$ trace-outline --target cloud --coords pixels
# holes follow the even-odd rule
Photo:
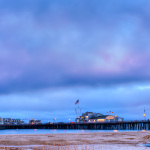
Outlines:
[[[118,114],[127,118],[134,116],[139,117],[142,112],[145,105],[149,106],[149,97],[150,67],[149,63],[150,55],[149,49],[150,45],[149,40],[150,36],[149,19],[149,6],[150,4],[148,0],[137,0],[136,3],[128,0],[124,2],[119,0],[110,1],[86,0],[80,1],[68,0],[64,1],[60,0],[50,1],[49,0],[25,1],[13,0],[15,1],[5,0],[0,0],[0,89],[1,111],[6,116],[12,114],[16,117],[21,112],[26,112],[30,117],[43,116],[48,120],[49,114],[62,118],[68,118],[68,114],[72,114],[71,116],[75,117],[74,106],[74,101],[79,98],[81,106],[83,106],[83,112],[88,110],[103,113],[112,110]],[[26,117],[23,113],[21,116]],[[136,106],[136,110],[132,108]]]
[[[1,41],[0,46],[0,72],[0,89],[1,93],[8,93],[35,90],[49,88],[86,87],[101,87],[106,86],[106,87],[139,82],[149,82],[149,63],[150,54],[148,49],[149,45],[149,27],[146,25],[149,23],[148,19],[149,9],[144,9],[146,1],[142,1],[138,0],[136,4],[128,1],[124,2],[116,1],[112,4],[112,2],[97,1],[93,2],[89,1],[80,2],[76,2],[46,1],[38,1],[34,2],[24,1],[21,2],[15,1],[8,3],[1,1],[1,10],[0,37]]]

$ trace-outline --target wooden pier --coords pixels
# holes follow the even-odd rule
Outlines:
[[[2,125],[1,124],[0,129],[76,129],[93,130],[150,130],[150,121],[130,121],[126,122],[115,122],[105,123],[107,122],[101,123],[73,123],[75,124],[67,123],[57,123],[47,124],[31,125],[27,124],[21,125]]]

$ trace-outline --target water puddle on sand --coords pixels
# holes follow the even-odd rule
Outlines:
[[[46,148],[49,149],[50,147],[51,146],[39,145],[20,145],[22,146],[14,145],[8,145],[10,146],[6,145],[0,145],[0,150],[3,149],[14,150],[18,149],[16,150],[20,149],[27,150],[32,150],[36,148],[37,149],[43,149],[44,148],[46,150]]]
[[[150,148],[150,143],[148,143],[146,144],[143,145]]]
[[[138,144],[138,146],[143,147],[143,146],[149,149],[150,147],[150,143],[144,144],[140,143],[142,144]]]

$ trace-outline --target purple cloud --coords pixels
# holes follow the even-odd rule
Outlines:
[[[51,95],[55,91],[60,90],[59,96],[61,89],[66,94],[69,88],[70,97],[65,95],[60,97],[55,94],[55,96],[42,97],[44,104],[37,97],[36,107],[34,111],[48,109],[46,105],[51,103],[46,99],[57,99],[50,105],[54,106],[51,110],[67,109],[65,105],[58,106],[57,104],[63,101],[67,102],[74,97],[79,98],[88,99],[89,104],[94,95],[95,103],[99,105],[99,93],[96,89],[103,89],[105,94],[101,93],[102,97],[111,104],[108,109],[112,106],[121,111],[118,107],[129,107],[126,103],[120,101],[122,95],[118,95],[113,91],[110,95],[117,104],[113,104],[108,96],[106,99],[105,97],[113,88],[124,87],[131,90],[134,86],[136,90],[131,93],[131,99],[123,92],[125,98],[129,98],[129,102],[139,92],[136,88],[146,83],[149,84],[150,80],[149,64],[150,54],[149,49],[150,45],[149,40],[150,36],[149,19],[149,7],[150,3],[146,0],[137,0],[136,3],[128,0],[125,3],[119,0],[109,1],[91,1],[87,0],[79,1],[72,1],[68,0],[64,1],[58,0],[53,1],[43,0],[32,1],[27,0],[19,1],[2,0],[0,3],[0,93],[3,98],[7,100],[13,97],[9,110],[15,110],[10,108],[16,100],[18,104],[15,108],[19,106],[20,110],[30,110],[34,104],[34,97],[38,92],[42,90],[47,94],[47,90],[52,90]],[[137,97],[138,101],[132,101],[140,108],[142,101],[142,96],[146,95],[144,99],[144,104],[147,104],[149,95],[146,90],[146,93],[142,93]],[[32,92],[36,94],[20,101],[15,99],[21,99],[17,94]],[[85,94],[92,92],[86,97],[80,93],[77,97],[79,91]],[[105,107],[104,103],[101,108],[105,112]],[[33,102],[30,102],[30,107],[28,106],[30,97]],[[24,107],[21,106],[23,102],[27,102]],[[2,99],[5,110],[6,103]],[[78,88],[78,92],[71,93]],[[89,109],[91,104],[85,108]],[[94,110],[98,110],[96,105]],[[95,93],[91,90],[95,89]]]

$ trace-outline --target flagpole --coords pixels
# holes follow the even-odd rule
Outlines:
[[[77,117],[78,118],[80,114],[81,111],[79,105],[79,99],[78,99],[75,104],[76,105],[77,103],[77,107],[75,109]]]
[[[78,116],[79,114],[79,101],[78,103]]]

